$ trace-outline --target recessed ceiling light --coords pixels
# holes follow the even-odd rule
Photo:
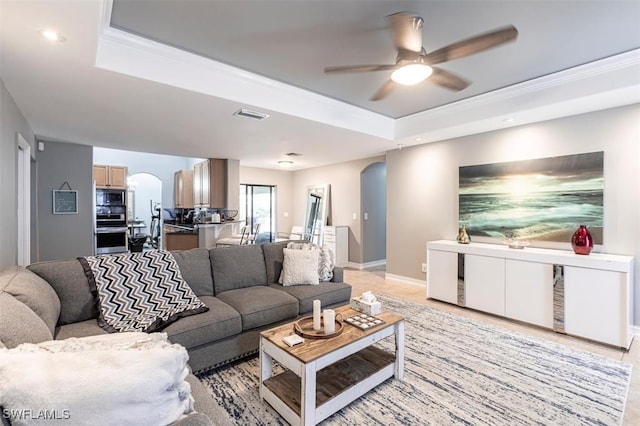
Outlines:
[[[286,156],[293,157],[302,156],[303,154],[295,152],[290,152],[285,154]]]
[[[282,161],[278,161],[278,165],[283,168],[290,167],[294,164],[294,162],[289,160],[280,160]]]
[[[415,141],[418,142],[422,141],[422,138],[421,137],[417,137],[416,136]]]
[[[67,38],[60,34],[56,31],[51,29],[44,29],[39,31],[42,36],[46,39],[53,42],[65,42]]]
[[[515,121],[515,119],[510,117],[508,118],[503,119],[503,122],[506,123],[510,123],[514,121]]]

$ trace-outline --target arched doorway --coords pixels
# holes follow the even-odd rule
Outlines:
[[[133,233],[143,233],[151,236],[145,245],[154,248],[162,248],[161,234],[162,224],[160,224],[162,208],[161,204],[162,198],[162,181],[155,175],[148,173],[136,173],[129,176],[127,180],[128,184],[128,219],[130,224],[135,224],[140,227],[135,229]],[[154,222],[154,216],[159,218]]]
[[[362,230],[361,234],[362,248],[362,262],[364,267],[384,265],[386,262],[386,165],[383,161],[368,165],[361,173],[361,194]]]

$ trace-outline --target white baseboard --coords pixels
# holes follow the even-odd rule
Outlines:
[[[355,269],[361,270],[374,267],[382,266],[386,265],[386,259],[382,259],[377,261],[362,263],[349,262],[347,266],[350,268]]]
[[[409,284],[424,287],[426,287],[426,280],[422,280],[409,277],[392,274],[386,273],[385,275],[385,279],[388,280],[393,281],[400,282],[404,284]]]
[[[634,337],[640,338],[640,326],[636,325],[630,327],[632,333]]]

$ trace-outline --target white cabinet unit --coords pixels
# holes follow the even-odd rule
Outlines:
[[[323,246],[329,248],[334,253],[335,259],[335,266],[343,267],[348,265],[349,247],[349,226],[323,226]]]
[[[553,265],[551,264],[514,260],[508,259],[505,265],[505,316],[514,319],[548,328],[553,328]]]
[[[458,254],[453,252],[436,251],[434,250],[429,252],[428,263],[435,266],[427,268],[427,297],[443,301],[454,304],[458,304]]]
[[[629,349],[632,339],[634,296],[633,292],[634,278],[633,257],[595,253],[588,255],[576,255],[572,251],[530,248],[522,250],[511,249],[503,245],[475,243],[464,245],[451,241],[435,241],[427,243],[428,272],[427,297],[454,303],[453,292],[458,275],[453,258],[460,253],[464,255],[464,282],[465,306],[472,308],[549,328],[554,328],[554,301],[556,305],[556,320],[563,324],[566,333]],[[558,274],[565,284],[554,291],[554,271],[563,271],[564,275]]]
[[[621,342],[631,338],[627,325],[634,319],[629,317],[629,311],[620,308],[628,304],[632,306],[633,300],[627,281],[627,274],[615,271],[597,270],[575,267],[565,267],[565,329],[567,333],[619,346]]]
[[[472,255],[465,255],[465,296],[466,306],[471,308],[498,315],[504,316],[505,308],[505,260],[502,258]]]

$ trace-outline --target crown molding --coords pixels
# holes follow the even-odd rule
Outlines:
[[[110,27],[112,0],[104,0],[96,60],[96,67],[236,102],[243,106],[260,108],[401,143],[408,146],[485,132],[640,102],[640,48],[483,94],[400,118],[394,119],[284,83]],[[512,118],[513,122],[505,123],[504,118]]]
[[[458,137],[568,116],[626,105],[640,102],[640,48],[558,72],[436,108],[414,114],[397,120],[395,138],[405,146],[413,145]],[[507,118],[514,119],[509,124],[503,121]]]
[[[110,20],[112,4],[111,0],[106,0],[102,9],[101,26],[95,64],[99,68],[236,102],[242,105],[251,106],[289,115],[389,140],[393,140],[395,120],[391,118],[287,84],[142,37],[114,28],[110,27]]]

